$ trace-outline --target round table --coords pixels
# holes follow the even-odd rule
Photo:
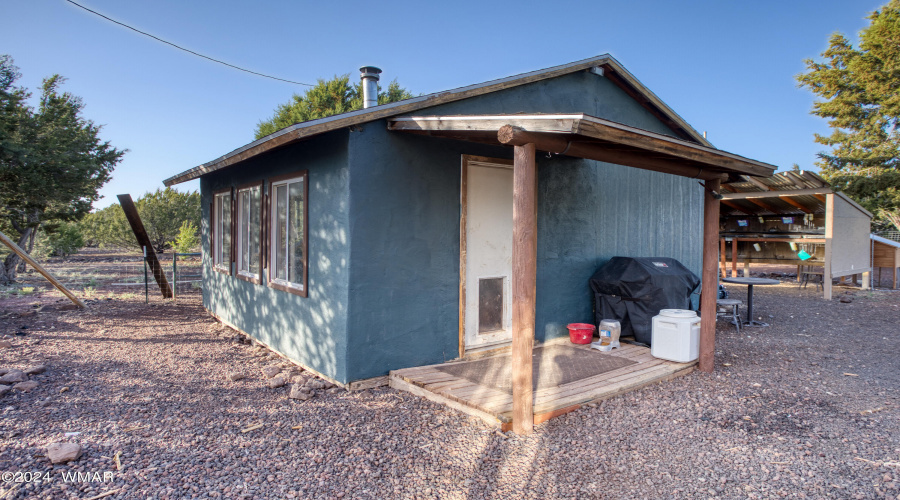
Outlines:
[[[755,321],[752,319],[753,311],[753,285],[775,285],[780,283],[780,281],[774,279],[745,277],[732,277],[730,278],[721,278],[721,281],[728,283],[739,284],[744,284],[748,286],[748,295],[747,320],[744,326],[768,326],[767,323]]]

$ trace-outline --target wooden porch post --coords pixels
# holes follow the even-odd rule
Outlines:
[[[738,242],[737,237],[732,239],[732,264],[731,277],[737,277],[737,270],[738,248]],[[718,230],[718,220],[716,223],[717,232]]]
[[[517,434],[530,434],[533,429],[533,372],[532,363],[535,316],[536,278],[537,220],[535,145],[531,143],[514,147],[514,177],[512,269],[512,374],[513,404],[512,427]]]
[[[710,191],[718,191],[720,187],[720,179],[706,180],[704,204],[703,256],[701,286],[701,319],[699,369],[705,372],[712,372],[714,368],[717,286],[718,282],[718,275],[717,271],[718,263],[719,215],[719,202]],[[733,252],[737,249],[733,245]]]
[[[727,270],[726,247],[726,241],[724,238],[720,238],[720,255],[721,263],[720,268],[721,278],[727,278]]]

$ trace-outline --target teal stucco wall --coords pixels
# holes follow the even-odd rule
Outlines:
[[[294,360],[341,382],[348,382],[346,353],[349,269],[349,172],[347,164],[348,130],[343,130],[323,135],[273,152],[201,178],[204,226],[203,304],[211,312]],[[213,270],[209,258],[209,211],[213,191],[304,169],[309,171],[309,226],[308,297],[303,297],[267,287],[265,283],[256,285]]]
[[[348,333],[348,379],[355,380],[387,374],[388,370],[447,361],[458,357],[460,164],[462,154],[510,158],[513,149],[389,132],[383,120],[365,124],[349,136],[351,246]],[[588,279],[601,264],[615,255],[675,257],[699,275],[701,266],[702,190],[695,180],[592,161],[538,154],[538,246],[536,338],[540,340],[566,335],[565,325],[570,322],[593,322]],[[441,114],[546,113],[584,113],[671,136],[673,132],[606,79],[583,72],[419,111],[416,115]]]

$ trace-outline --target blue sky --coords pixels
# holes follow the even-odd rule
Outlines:
[[[817,57],[827,46],[829,35],[839,30],[855,42],[858,31],[867,24],[866,15],[887,1],[852,0],[774,1],[681,1],[501,2],[456,0],[449,2],[197,1],[76,0],[87,7],[189,49],[259,72],[306,83],[348,72],[356,79],[360,65],[372,64],[384,69],[383,80],[395,80],[415,94],[436,92],[609,53],[699,131],[708,131],[710,141],[718,148],[786,168],[795,163],[810,170],[821,147],[813,142],[813,133],[828,133],[825,121],[808,114],[814,96],[796,86],[793,76],[804,70],[803,59]],[[0,52],[12,55],[23,76],[19,83],[35,90],[42,78],[58,72],[69,79],[63,88],[85,99],[85,116],[104,126],[102,137],[117,147],[129,150],[95,208],[115,202],[115,194],[130,193],[135,197],[162,186],[162,179],[218,157],[253,140],[254,126],[303,87],[257,77],[201,59],[113,24],[61,0],[0,0]],[[196,181],[179,185],[179,189],[198,189]]]

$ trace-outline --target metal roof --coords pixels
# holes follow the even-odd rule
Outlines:
[[[603,69],[603,74],[665,123],[682,139],[713,148],[707,140],[652,92],[641,83],[616,60],[608,54],[540,70],[447,91],[430,94],[410,99],[300,123],[287,127],[237,149],[216,159],[185,171],[162,181],[167,187],[191,180],[219,169],[236,164],[269,151],[330,131],[381,119],[410,113],[422,109],[581,71],[599,68]]]
[[[877,242],[894,247],[900,248],[900,242],[894,241],[874,234],[870,234],[870,239]]]
[[[723,198],[721,204],[721,215],[790,215],[811,213],[818,214],[825,214],[825,194],[833,194],[840,197],[859,210],[872,218],[871,213],[842,193],[834,191],[830,184],[818,174],[808,171],[787,171],[778,173],[766,178],[751,178],[746,176],[740,181],[723,184],[722,189]]]

